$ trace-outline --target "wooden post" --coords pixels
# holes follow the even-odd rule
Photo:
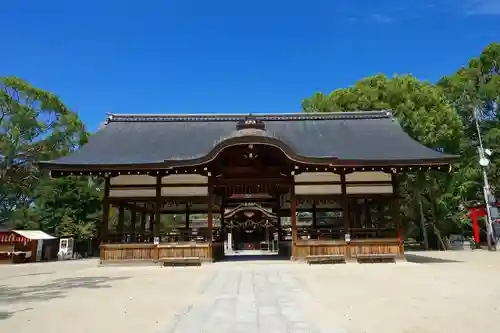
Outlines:
[[[214,259],[213,238],[213,180],[209,175],[208,182],[208,202],[207,213],[208,239],[207,239],[209,243],[208,255],[211,260],[215,260]]]
[[[156,214],[152,213],[151,213],[149,217],[149,222],[148,226],[149,232],[148,232],[150,237],[152,237],[154,228],[154,222],[155,218],[154,215]]]
[[[351,231],[351,224],[349,199],[347,195],[347,188],[346,173],[342,172],[340,175],[341,179],[341,187],[342,197],[341,202],[343,214],[344,224],[344,240],[349,239],[349,242],[346,242],[345,255],[345,261],[352,261],[351,240],[354,238]],[[347,234],[350,237],[346,237]]]
[[[346,174],[344,172],[340,175],[341,177],[341,181],[342,201],[342,205],[344,224],[344,236],[345,238],[345,234],[350,234],[350,219],[349,204],[349,200],[347,196]]]
[[[145,211],[144,210],[141,214],[141,218],[140,235],[140,241],[143,242],[144,242],[145,233],[146,227],[146,216],[147,216]]]
[[[391,201],[391,206],[392,216],[395,222],[397,231],[397,235],[399,242],[399,251],[398,255],[401,257],[404,257],[404,235],[401,224],[401,212],[399,198],[399,186],[397,176],[398,175],[392,172],[391,176],[393,191],[393,197]]]
[[[122,243],[123,243],[124,233],[124,222],[125,208],[123,204],[121,202],[119,205],[119,209],[118,220],[117,229],[118,237],[120,237],[119,242]]]
[[[134,206],[130,208],[132,209],[130,210],[131,216],[130,234],[130,238],[129,242],[134,243],[136,242],[136,227],[137,213],[135,204],[134,202]]]
[[[189,204],[190,203],[186,202],[185,209],[185,228],[188,229],[189,229],[189,221],[190,217]]]
[[[101,244],[108,242],[108,238],[109,218],[109,210],[110,206],[109,201],[109,194],[110,180],[107,176],[105,179],[104,188],[104,195],[102,203],[103,205],[102,214],[102,218],[100,232],[100,240]]]
[[[292,184],[290,192],[290,208],[292,236],[292,258],[293,260],[296,256],[296,251],[295,246],[296,248],[297,234],[297,225],[296,206],[295,185],[293,181]]]
[[[312,227],[316,229],[317,225],[317,216],[316,207],[316,203],[313,199],[312,208]]]
[[[225,219],[224,215],[225,211],[224,205],[224,201],[225,200],[221,199],[220,212],[221,234],[221,238],[223,249],[224,251],[225,249],[224,245],[226,240],[225,223]]]
[[[278,254],[283,254],[283,251],[281,251],[282,230],[281,223],[281,199],[279,193],[275,204],[275,212],[277,219],[277,230],[278,238],[277,240]]]
[[[159,230],[161,214],[160,213],[162,201],[161,203],[161,193],[162,175],[158,173],[157,177],[156,186],[155,211],[154,216],[153,233],[153,240],[155,239],[154,238],[159,236]]]
[[[207,205],[208,203],[207,213],[208,239],[209,243],[212,243],[213,233],[213,183],[211,177],[209,177],[208,182],[208,194],[207,201],[208,199]]]
[[[363,227],[368,228],[372,228],[374,227],[373,222],[371,216],[370,201],[369,203],[368,198],[364,198],[364,206],[365,224]]]

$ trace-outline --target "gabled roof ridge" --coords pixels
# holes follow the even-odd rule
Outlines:
[[[106,122],[190,122],[213,121],[237,121],[251,117],[257,120],[267,121],[294,120],[334,120],[357,119],[369,119],[392,118],[392,112],[389,110],[379,110],[375,111],[361,111],[339,112],[317,113],[291,113],[273,114],[261,113],[239,114],[118,114],[108,113]]]

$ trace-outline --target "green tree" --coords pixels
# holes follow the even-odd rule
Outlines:
[[[405,131],[416,140],[431,148],[442,148],[451,153],[461,153],[463,147],[463,126],[460,118],[449,103],[441,90],[430,83],[420,81],[410,75],[396,76],[390,79],[383,74],[359,80],[353,87],[335,90],[329,94],[317,93],[302,102],[303,111],[309,112],[352,111],[379,110],[391,110]],[[435,234],[442,244],[441,234],[460,227],[463,213],[457,213],[457,207],[470,187],[459,186],[463,179],[461,173],[446,174],[438,173],[426,173],[424,174],[407,174],[401,186],[404,199],[402,206],[404,215],[408,224],[415,223],[418,227],[420,218],[420,207],[414,203],[421,203],[425,206],[423,210],[428,227]]]
[[[71,236],[78,240],[83,240],[91,238],[95,236],[96,228],[96,221],[100,218],[101,212],[102,189],[100,184],[93,181],[92,179],[83,177],[65,177],[67,178],[45,179],[41,181],[34,194],[34,204],[31,210],[38,221],[40,228],[45,231],[61,237],[67,236]]]
[[[36,88],[21,79],[14,77],[2,77],[0,81],[0,223],[6,222],[15,210],[28,210],[33,203],[33,192],[43,175],[37,168],[37,161],[54,159],[76,149],[87,140],[87,134],[83,124],[75,113],[70,111],[54,94]]]
[[[471,168],[478,169],[478,157],[476,149],[478,138],[474,114],[475,110],[485,146],[490,149],[493,153],[490,159],[491,163],[488,169],[488,173],[492,187],[500,196],[500,113],[498,108],[500,101],[500,43],[492,43],[485,48],[479,57],[471,59],[467,66],[461,68],[455,74],[444,77],[438,82],[438,86],[442,89],[449,103],[453,106],[463,122],[466,133],[466,139],[463,143],[463,164]],[[480,184],[480,173],[477,169],[475,176],[476,180]]]

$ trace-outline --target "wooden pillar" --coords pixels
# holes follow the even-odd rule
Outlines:
[[[156,185],[156,191],[154,219],[153,230],[153,239],[159,236],[159,230],[161,214],[160,213],[162,201],[161,203],[161,193],[162,175],[158,174],[156,178],[157,178]]]
[[[140,241],[143,242],[144,242],[146,226],[146,216],[147,216],[145,211],[144,210],[141,214],[141,218],[140,235]]]
[[[347,174],[343,173],[339,176],[341,176],[341,181],[342,201],[342,205],[344,224],[344,236],[345,238],[345,234],[349,234],[350,238],[351,237],[350,232],[351,219],[350,218],[350,210],[349,199],[347,195],[346,175]]]
[[[117,232],[119,239],[119,241],[121,244],[124,240],[124,222],[125,208],[122,202],[121,204],[120,202],[119,207],[118,221],[117,228]]]
[[[317,225],[317,216],[316,207],[316,203],[317,202],[313,201],[312,208],[312,227],[316,229]]]
[[[153,216],[156,214],[152,213],[149,216],[148,232],[151,238],[153,234],[154,224],[155,217]]]
[[[293,181],[292,184],[290,191],[290,215],[291,219],[292,239],[292,258],[293,260],[296,256],[295,249],[297,238],[297,223],[296,204],[295,185]]]
[[[367,228],[372,228],[374,227],[371,215],[370,203],[367,198],[364,198],[364,206],[363,204],[365,219],[365,223],[364,227]]]
[[[136,242],[136,228],[137,212],[136,207],[134,202],[134,206],[132,206],[130,211],[131,215],[130,234],[130,238],[129,242],[134,243]]]
[[[221,237],[220,241],[222,242],[222,246],[224,246],[224,242],[226,241],[225,228],[225,219],[224,215],[225,211],[224,205],[224,201],[221,197],[220,214],[221,231],[220,237]]]
[[[393,197],[391,201],[391,207],[392,217],[394,220],[396,225],[397,235],[399,242],[399,256],[402,257],[404,256],[404,233],[402,229],[401,222],[401,211],[399,197],[399,185],[396,173],[391,173],[391,178],[393,190]]]
[[[281,220],[281,199],[279,194],[278,196],[275,205],[275,209],[276,209],[274,213],[276,214],[277,220],[277,225],[278,239],[278,243],[281,241],[282,237],[281,238],[282,233]]]
[[[187,202],[186,201],[185,210],[185,228],[188,229],[189,229],[189,225],[190,213],[189,203]]]
[[[102,215],[101,225],[100,232],[100,240],[101,244],[108,242],[108,238],[109,218],[109,210],[110,206],[109,201],[109,194],[110,180],[107,176],[105,179],[104,188],[104,195],[102,203],[103,204]]]
[[[342,172],[340,175],[341,179],[341,189],[342,197],[341,202],[343,214],[344,224],[344,240],[347,240],[346,244],[345,255],[346,261],[352,261],[351,244],[351,240],[355,237],[352,235],[351,226],[350,210],[349,199],[347,195],[347,190],[346,173]]]
[[[208,204],[207,213],[207,219],[208,233],[207,237],[208,242],[212,243],[213,233],[213,182],[210,176],[208,182],[208,194],[207,201],[208,199],[207,206]]]

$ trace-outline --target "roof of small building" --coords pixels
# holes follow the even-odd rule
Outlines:
[[[56,237],[50,235],[40,230],[12,230],[12,232],[14,232],[28,239],[33,240],[45,240],[56,239]]]
[[[356,161],[367,163],[385,161],[403,164],[418,161],[422,164],[448,164],[455,156],[442,153],[424,146],[407,135],[389,111],[361,111],[357,112],[276,114],[230,115],[126,115],[110,114],[106,125],[90,138],[88,143],[77,151],[60,159],[41,163],[51,169],[63,169],[73,166],[84,167],[130,165],[160,164],[177,166],[200,164],[209,160],[225,147],[241,143],[261,143],[276,146],[293,159],[300,162],[325,162],[333,160]]]

